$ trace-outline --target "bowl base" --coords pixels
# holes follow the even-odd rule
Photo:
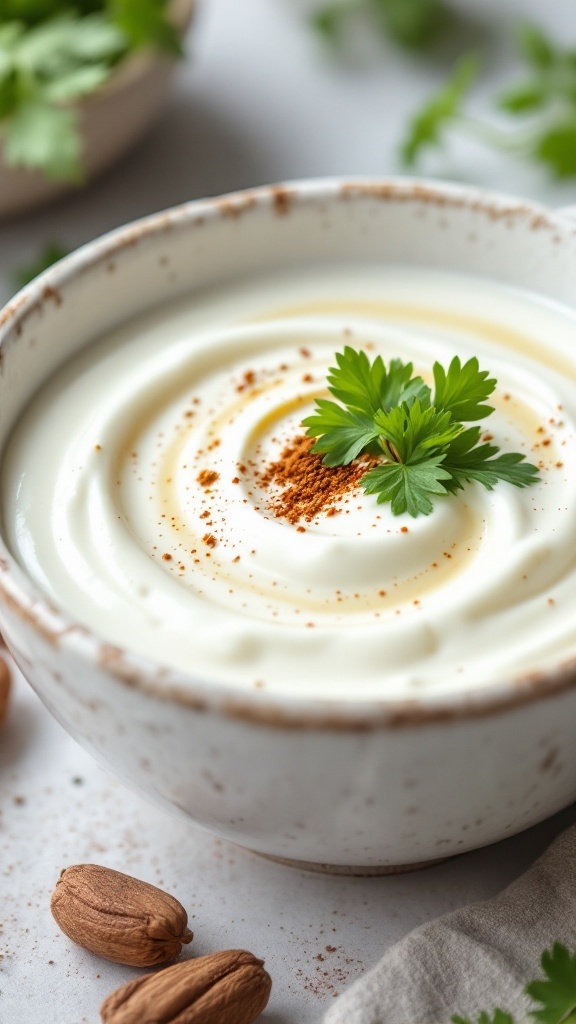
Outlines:
[[[353,877],[371,877],[412,872],[446,862],[451,858],[446,857],[427,860],[415,863],[392,865],[372,865],[368,866],[356,865],[342,865],[326,863],[311,862],[283,857],[269,854],[259,853],[259,855],[269,860],[291,867],[303,870],[329,874]]]

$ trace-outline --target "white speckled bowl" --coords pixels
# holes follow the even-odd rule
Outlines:
[[[396,870],[491,843],[540,821],[576,799],[576,664],[559,664],[554,671],[507,684],[488,679],[485,687],[448,697],[425,696],[409,702],[310,701],[281,698],[262,691],[241,694],[228,684],[210,685],[107,644],[48,602],[25,574],[0,536],[0,627],[18,664],[51,711],[80,742],[125,780],[164,806],[175,808],[202,827],[261,853],[315,867],[361,873]],[[17,418],[46,377],[76,350],[131,316],[184,293],[260,271],[293,267],[307,260],[374,259],[461,270],[530,289],[575,307],[576,229],[567,218],[535,206],[466,188],[395,180],[384,182],[319,181],[257,190],[183,206],[122,228],[74,253],[23,290],[0,315],[0,453]]]
[[[75,104],[79,117],[84,149],[83,159],[86,170],[86,182],[91,181],[110,166],[138,141],[158,116],[166,101],[177,61],[172,57],[161,53],[142,51],[129,56],[119,64],[105,84],[95,92]],[[38,171],[12,167],[4,162],[0,143],[0,219],[12,217],[51,201],[78,187],[65,182],[51,180]],[[173,0],[171,8],[173,21],[180,33],[184,33],[191,19],[195,0]]]

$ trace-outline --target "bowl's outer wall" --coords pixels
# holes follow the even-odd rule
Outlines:
[[[495,714],[412,726],[338,729],[259,724],[200,707],[180,706],[120,682],[104,667],[53,644],[13,613],[2,611],[2,626],[18,663],[46,705],[73,736],[122,779],[166,807],[179,810],[210,831],[263,853],[301,861],[372,868],[416,863],[469,850],[513,834],[569,804],[575,797],[576,760],[573,737],[576,703],[575,690]]]
[[[487,703],[470,714],[458,698],[444,715],[391,717],[367,710],[359,717],[339,706],[338,715],[312,708],[301,714],[279,715],[238,714],[238,707],[193,678],[173,684],[172,673],[148,667],[102,644],[46,605],[0,540],[0,627],[22,670],[53,713],[79,741],[141,792],[184,813],[208,829],[266,854],[318,863],[372,867],[421,862],[483,845],[533,824],[576,799],[576,748],[572,734],[576,711],[575,681],[547,692],[545,682],[529,700],[510,692],[502,705]],[[158,215],[86,247],[32,284],[0,317],[0,452],[23,407],[48,375],[82,346],[130,317],[164,301],[242,276],[321,261],[371,260],[457,269],[527,288],[573,306],[575,302],[576,240],[572,228],[536,209],[455,188],[434,188],[412,183],[367,184],[311,183],[242,194]]]

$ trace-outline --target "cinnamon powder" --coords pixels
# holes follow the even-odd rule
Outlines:
[[[286,445],[282,451],[279,460],[272,463],[259,475],[259,483],[264,489],[274,484],[281,488],[281,493],[270,500],[267,507],[277,518],[284,518],[293,525],[302,519],[308,523],[321,513],[333,516],[339,511],[334,503],[356,488],[364,475],[378,461],[364,458],[345,466],[328,467],[323,464],[321,455],[310,452],[315,440],[300,434]]]
[[[197,481],[202,487],[207,488],[216,482],[219,478],[219,473],[213,470],[203,469],[199,473],[197,477]]]

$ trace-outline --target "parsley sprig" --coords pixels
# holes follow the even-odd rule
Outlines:
[[[39,169],[49,178],[80,183],[84,176],[79,114],[72,104],[97,89],[107,80],[115,66],[131,51],[144,47],[154,47],[180,55],[181,49],[176,32],[166,17],[166,0],[36,0],[7,0],[0,14],[0,135],[4,159],[12,166]]]
[[[418,376],[413,376],[413,365],[393,358],[387,368],[380,355],[371,363],[366,353],[347,346],[335,356],[337,365],[328,371],[327,388],[338,402],[319,397],[312,415],[303,420],[307,436],[317,438],[311,451],[323,454],[323,463],[328,466],[347,465],[362,454],[381,457],[381,462],[365,474],[361,482],[366,493],[376,495],[379,503],[390,503],[394,515],[408,512],[412,517],[433,512],[433,497],[456,493],[473,480],[490,490],[501,480],[522,488],[536,481],[539,470],[518,453],[498,454],[500,448],[487,442],[479,443],[482,427],[463,424],[484,419],[495,410],[485,403],[496,387],[496,380],[480,367],[475,357],[463,364],[456,355],[446,371],[437,361],[433,366],[434,391]]]
[[[456,64],[452,75],[437,94],[428,101],[410,120],[401,149],[401,157],[405,166],[414,167],[426,149],[441,146],[448,130],[463,132],[496,149],[543,164],[559,179],[576,175],[576,49],[558,45],[537,26],[523,23],[517,30],[517,47],[525,68],[524,77],[495,97],[495,106],[501,117],[498,123],[472,117],[466,109],[466,101],[480,68],[480,62],[475,55],[464,56]],[[502,114],[507,120],[502,124]]]
[[[571,954],[563,944],[555,942],[550,950],[545,950],[540,959],[545,978],[536,980],[527,985],[525,991],[536,1005],[529,1012],[530,1020],[544,1024],[576,1024],[576,954]],[[513,1016],[497,1008],[492,1016],[483,1011],[475,1022],[459,1015],[453,1015],[451,1019],[452,1024],[515,1024]]]

